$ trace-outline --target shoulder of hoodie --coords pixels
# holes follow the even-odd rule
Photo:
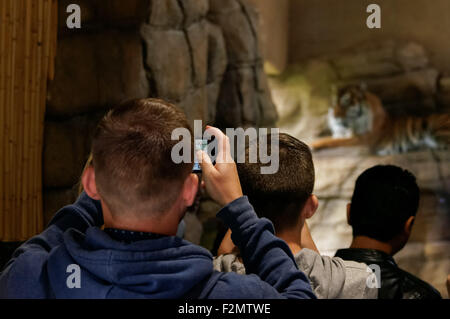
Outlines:
[[[59,228],[54,225],[52,225],[39,234],[34,236],[25,242],[16,249],[12,254],[11,258],[5,266],[2,273],[6,270],[13,264],[18,264],[24,262],[24,263],[32,260],[35,261],[31,264],[25,263],[31,268],[36,268],[37,263],[41,262],[46,260],[53,249],[60,246],[63,242],[63,232]]]
[[[42,298],[46,293],[47,287],[43,287],[47,281],[47,262],[51,251],[61,243],[63,234],[61,230],[55,226],[50,226],[41,233],[31,238],[16,249],[11,258],[7,263],[0,274],[0,290],[4,290],[8,297],[27,298]],[[25,286],[31,289],[24,289]],[[5,294],[2,291],[1,295]]]
[[[13,253],[10,260],[7,263],[1,273],[2,275],[13,268],[23,269],[29,273],[40,271],[40,269],[47,260],[52,250],[62,244],[63,240],[63,232],[56,226],[52,225],[39,234],[32,237],[17,248]]]
[[[213,299],[225,299],[223,298],[232,299],[254,299],[271,298],[273,299],[284,298],[274,287],[260,279],[256,274],[239,274],[232,272],[228,272],[226,273],[221,273],[214,285],[211,289],[207,297]]]
[[[368,278],[373,274],[366,264],[353,261],[347,261],[337,257],[324,256],[310,249],[304,248],[295,257],[296,262],[300,269],[309,277],[316,277],[320,279],[326,280],[335,285],[341,286],[339,294],[335,296],[335,298],[340,296],[347,298],[359,298],[368,299],[377,298],[378,293],[378,289],[368,287],[367,282]],[[350,292],[350,296],[346,294]]]

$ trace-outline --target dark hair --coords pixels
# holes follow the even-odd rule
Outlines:
[[[186,128],[193,133],[183,112],[173,105],[159,99],[140,99],[126,102],[108,112],[100,122],[94,135],[92,145],[92,159],[95,172],[98,191],[113,213],[128,210],[139,213],[145,211],[162,212],[170,208],[178,195],[185,179],[192,170],[192,163],[174,163],[171,157],[172,147],[180,141],[171,139],[172,131],[176,128]],[[193,140],[191,140],[191,149],[193,149]]]
[[[381,241],[386,242],[392,239],[401,232],[408,218],[416,215],[419,203],[419,189],[413,174],[408,171],[396,166],[390,165],[378,165],[364,171],[356,180],[355,187],[351,202],[350,215],[350,220],[353,230],[353,236],[367,236]]]
[[[287,134],[279,133],[279,144],[278,148],[274,147],[271,152],[279,152],[279,168],[277,172],[273,174],[261,174],[260,168],[265,165],[259,162],[255,163],[249,163],[248,158],[249,145],[246,149],[246,162],[241,164],[238,162],[237,167],[243,191],[249,198],[250,203],[254,206],[256,213],[261,217],[265,217],[272,221],[276,230],[279,231],[292,227],[297,221],[301,210],[309,197],[312,193],[314,185],[314,169],[311,152],[309,148],[306,144]],[[267,150],[271,149],[271,140],[270,133],[267,137]]]

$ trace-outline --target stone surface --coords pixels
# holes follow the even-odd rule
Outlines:
[[[385,41],[366,44],[335,54],[328,58],[329,63],[334,67],[339,78],[338,82],[341,85],[365,83],[370,91],[380,96],[387,110],[395,114],[410,113],[421,115],[422,111],[426,113],[436,109],[434,95],[436,94],[439,71],[429,66],[429,61],[425,49],[416,42]]]
[[[366,45],[353,48],[334,54],[330,57],[330,61],[334,66],[341,79],[347,79],[368,76],[374,76],[389,75],[401,72],[401,67],[395,63],[394,58],[395,44],[392,42],[386,42],[384,43],[371,43]]]
[[[216,111],[222,80],[227,66],[227,62],[226,46],[221,29],[213,23],[207,22],[206,28],[208,35],[208,45],[207,78],[207,103],[208,107],[207,116],[205,120],[208,124],[214,123],[216,116]]]
[[[441,92],[448,93],[450,92],[450,77],[444,76],[439,81],[439,89]]]
[[[224,122],[227,126],[256,125],[260,123],[273,124],[276,114],[260,63],[253,60],[260,55],[256,46],[257,36],[251,27],[256,24],[257,17],[246,3],[241,1],[210,1],[205,0],[188,1],[134,0],[122,5],[116,0],[106,2],[81,0],[79,3],[88,32],[73,30],[61,33],[58,42],[55,79],[49,85],[46,117],[50,119],[48,132],[62,130],[56,129],[54,119],[69,118],[98,110],[102,111],[126,99],[153,96],[165,98],[180,105],[191,119],[200,118],[213,125],[217,117],[217,108],[231,119]],[[81,143],[82,138],[75,136],[83,131],[76,129],[70,137],[66,131],[52,141],[49,133],[46,139],[49,149],[61,142],[66,145]],[[68,186],[69,180],[73,180],[79,169],[71,170],[78,165],[72,164],[67,176],[58,181],[49,173],[53,168],[46,167],[49,185]],[[143,15],[147,15],[146,21],[139,30],[122,23],[130,20],[141,21]],[[113,24],[117,29],[107,31],[97,26]],[[235,57],[235,62],[245,63],[241,66],[235,66],[228,58],[228,53]],[[68,2],[62,1],[59,14],[61,21],[65,13],[62,9]],[[54,167],[59,166],[56,154],[46,158],[55,158]],[[231,70],[224,82],[224,75],[227,69]],[[230,24],[229,13],[235,21]],[[222,22],[216,24],[206,19]],[[72,159],[62,161],[70,164]],[[231,90],[233,96],[227,98]]]
[[[399,66],[391,62],[383,62],[369,63],[366,61],[362,61],[361,64],[355,64],[343,67],[339,70],[339,74],[341,78],[346,80],[355,78],[364,77],[377,77],[381,76],[398,74],[402,71]]]
[[[365,81],[369,90],[379,95],[383,101],[383,102],[388,103],[399,101],[408,101],[418,99],[423,99],[427,97],[432,96],[436,93],[437,82],[439,73],[436,69],[430,68],[404,73],[395,76],[371,79]]]
[[[436,97],[436,102],[438,106],[439,111],[446,112],[450,112],[450,92],[448,93],[438,93]]]
[[[109,31],[104,33],[83,35],[79,34],[64,38],[59,41],[55,70],[56,68],[55,79],[49,85],[47,104],[47,116],[66,117],[112,106],[126,99],[147,97],[150,92],[143,65],[142,51],[139,36],[134,33],[128,33]]]
[[[241,109],[242,101],[240,98],[240,81],[239,74],[237,70],[228,70],[224,75],[221,85],[216,112],[215,122],[217,126],[223,128],[235,126],[237,127],[242,125],[243,121],[242,116],[242,111]]]
[[[390,76],[404,72],[408,72],[427,67],[429,62],[424,48],[418,44],[413,42],[401,43],[403,42],[386,41],[364,44],[355,48],[340,53],[336,53],[331,59],[331,63],[335,66],[341,78],[345,80],[353,78]]]
[[[210,9],[208,13],[210,20],[212,15],[222,14],[226,14],[232,11],[239,10],[240,8],[240,4],[239,0],[230,0],[226,1],[220,0],[210,0]]]
[[[446,13],[450,11],[450,3],[446,0],[434,0],[432,6],[428,6],[429,0],[399,0],[395,1],[387,0],[382,0],[370,2],[364,2],[357,0],[347,0],[344,7],[339,1],[329,0],[314,1],[308,0],[295,0],[290,2],[289,11],[289,19],[290,23],[288,28],[289,58],[291,62],[301,61],[316,56],[320,56],[352,47],[359,47],[365,42],[374,43],[383,40],[400,40],[413,41],[424,46],[431,64],[441,70],[450,71],[450,65],[447,60],[450,55],[450,44],[447,40],[447,34],[441,30],[450,30],[450,20],[446,19]],[[365,24],[368,15],[365,11],[369,3],[375,3],[381,6],[381,30],[367,28]],[[265,0],[254,0],[258,2]]]
[[[198,220],[202,223],[203,227],[203,231],[201,235],[200,244],[208,249],[212,250],[217,237],[219,231],[223,225],[221,221],[215,216],[222,207],[222,206],[218,204],[209,198],[204,198],[201,203],[197,215]]]
[[[89,154],[91,137],[99,120],[105,112],[99,112],[81,116],[77,116],[69,120],[61,121],[46,121],[44,135],[43,166],[43,183],[45,187],[71,187],[78,182],[83,168]]]
[[[200,244],[203,231],[203,226],[196,215],[192,213],[188,212],[185,216],[184,219],[186,226],[185,230],[184,239],[189,241],[195,244]]]
[[[202,87],[206,85],[208,69],[208,33],[206,21],[202,20],[202,21],[190,25],[186,30],[186,34],[189,44],[190,51],[192,59],[192,64],[193,78],[192,82],[195,87]]]
[[[257,31],[259,38],[258,44],[260,45],[260,50],[263,54],[264,58],[264,68],[267,74],[274,75],[280,74],[284,70],[288,63],[288,56],[290,49],[288,41],[289,33],[289,28],[292,23],[289,17],[290,5],[290,0],[279,0],[275,1],[269,0],[247,0],[249,4],[253,5],[257,12],[256,16],[254,10],[249,10],[251,17],[255,16],[259,21]]]
[[[149,10],[149,0],[129,0],[125,1],[121,0],[110,0],[106,1],[102,0],[93,0],[97,2],[97,10],[99,17],[99,21],[106,21],[107,25],[127,27],[133,26],[133,27],[137,26],[141,23],[147,19],[147,14]]]
[[[259,122],[260,112],[259,108],[252,107],[258,103],[256,99],[257,97],[255,85],[255,73],[253,68],[241,68],[236,70],[240,85],[239,90],[237,93],[239,99],[241,103],[242,121],[242,125],[246,125]]]
[[[427,55],[423,46],[413,42],[408,42],[407,44],[401,45],[397,48],[396,55],[396,59],[405,71],[413,71],[411,70],[426,68],[429,62]]]
[[[79,0],[82,12],[82,29],[69,30],[65,26],[66,14],[64,10],[69,1],[61,0],[59,8],[59,28],[55,79],[49,84],[45,131],[44,162],[44,198],[47,221],[57,209],[74,201],[73,193],[88,155],[92,131],[101,115],[113,105],[129,98],[160,97],[177,104],[185,111],[190,121],[201,119],[208,124],[226,127],[274,125],[277,115],[262,67],[263,62],[258,43],[258,16],[252,7],[244,0],[133,0],[127,1]],[[211,247],[220,223],[214,215],[221,207],[207,199],[202,203],[198,216],[186,215],[190,229],[187,234],[188,239]]]
[[[177,104],[180,108],[184,110],[191,126],[192,128],[195,120],[204,120],[207,116],[208,110],[207,102],[208,104],[207,87],[200,87],[202,88],[195,89],[188,92],[182,101]]]
[[[228,61],[232,64],[238,64],[253,61],[260,58],[260,55],[258,51],[257,38],[254,32],[252,22],[246,14],[239,2],[232,1],[233,5],[228,10],[221,12],[212,11],[209,16],[209,20],[221,27],[226,42]],[[212,4],[218,0],[211,0],[211,8],[215,8],[216,4]]]
[[[111,107],[125,100],[137,98],[144,98],[150,95],[149,86],[144,68],[141,45],[141,40],[136,33],[120,33],[112,32],[99,37],[97,49],[102,52],[97,60],[99,91],[99,105],[105,105]]]
[[[205,197],[201,203],[200,206],[197,216],[201,223],[205,223],[208,220],[214,218],[219,211],[219,210],[223,207],[211,199],[207,197]]]
[[[241,126],[273,126],[278,117],[276,109],[270,99],[270,94],[267,89],[260,92],[257,91],[265,85],[262,81],[258,81],[259,71],[263,64],[258,41],[258,17],[254,8],[245,1],[224,1],[211,0],[208,19],[221,28],[225,42],[228,64],[221,86],[215,117],[217,125],[222,128]]]
[[[257,96],[257,102],[259,106],[259,125],[262,127],[270,127],[274,125],[278,118],[278,114],[274,104],[272,101],[272,98],[266,75],[264,72],[264,69],[262,65],[256,65],[254,72],[256,73],[255,77]]]
[[[210,83],[212,82],[221,81],[224,73],[226,69],[228,60],[227,61],[226,46],[225,41],[221,30],[218,26],[212,23],[208,22],[206,26],[208,34],[208,55],[207,82]]]
[[[183,31],[179,30],[161,30],[144,24],[141,29],[141,34],[146,46],[146,52],[145,63],[155,84],[156,90],[155,94],[161,98],[178,101],[184,96],[192,85],[191,80],[191,62],[190,53],[187,40]]]
[[[54,81],[50,82],[48,89],[47,107],[46,109],[47,115],[62,116],[70,116],[91,110],[94,107],[98,106],[99,97],[99,86],[97,81],[98,75],[96,69],[96,65],[97,61],[94,52],[93,44],[96,40],[95,35],[80,36],[76,35],[71,37],[61,39],[58,44],[58,50],[55,63],[55,76]]]
[[[184,22],[185,26],[188,26],[195,22],[203,20],[207,14],[209,10],[209,0],[178,0],[183,9],[184,15]]]
[[[258,70],[261,66],[257,64],[251,67],[228,68],[223,79],[216,112],[216,122],[219,127],[230,127],[256,125],[261,127],[263,123],[268,126],[272,126],[278,118],[278,115],[268,90],[258,90],[258,83],[264,87],[264,83],[258,82]]]
[[[148,23],[153,26],[159,27],[172,28],[180,28],[182,25],[184,17],[182,9],[181,9],[177,0],[152,0],[150,6],[150,13]]]
[[[259,127],[276,127],[275,124],[278,118],[278,114],[273,102],[272,103],[272,98],[270,92],[266,91],[262,92],[258,92],[257,99],[260,111],[259,122]]]
[[[450,179],[450,170],[447,165],[450,160],[450,152],[444,151],[437,151],[434,156],[431,151],[423,151],[387,156],[378,156],[370,155],[366,148],[356,147],[345,147],[347,148],[329,149],[314,153],[314,158],[316,174],[315,192],[321,197],[328,198],[335,198],[337,193],[341,197],[350,198],[353,191],[354,183],[357,177],[361,173],[366,169],[377,164],[391,164],[400,166],[413,172],[417,178],[422,191],[431,192],[441,192],[443,187],[450,187],[450,185],[446,186],[442,182]],[[436,161],[435,155],[440,159]]]
[[[207,85],[207,111],[205,120],[206,124],[211,125],[216,122],[216,108],[219,96],[221,86],[219,81],[215,81],[217,82],[212,82],[208,84]]]

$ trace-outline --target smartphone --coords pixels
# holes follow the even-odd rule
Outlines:
[[[193,170],[194,174],[195,172],[197,173],[201,172],[201,168],[200,163],[199,163],[197,158],[196,153],[198,150],[203,150],[201,151],[207,152],[208,145],[208,141],[203,139],[195,139],[194,144],[195,149],[194,158],[194,163]]]

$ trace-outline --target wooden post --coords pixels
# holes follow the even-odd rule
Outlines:
[[[12,52],[13,54],[12,43],[13,5],[14,1],[9,0],[6,20],[7,24],[6,41],[6,50],[7,54],[6,67],[6,92],[5,115],[5,143],[4,147],[5,149],[4,172],[3,172],[5,180],[5,215],[6,219],[5,224],[5,238],[7,239],[11,238],[11,229],[13,216],[10,206],[11,189],[9,184],[11,180],[11,160],[10,139],[12,104],[11,97],[12,75],[11,64],[12,66]]]
[[[53,78],[57,31],[57,0],[0,0],[0,84],[0,133],[0,240],[5,241],[25,240],[41,231],[43,226],[42,183],[42,164],[43,132],[47,87],[47,80]]]
[[[27,195],[28,197],[27,186],[27,178],[30,173],[28,168],[29,164],[29,154],[28,150],[30,146],[30,120],[31,106],[30,102],[31,94],[31,36],[32,7],[31,0],[26,0],[26,7],[25,30],[25,52],[24,63],[25,67],[24,100],[24,122],[23,155],[21,159],[23,171],[21,182],[21,210],[20,208],[22,222],[21,225],[21,234],[27,234],[27,226],[25,222],[27,220],[28,210],[27,204],[28,202]]]
[[[6,67],[7,63],[6,40],[7,19],[8,3],[5,1],[1,1],[0,4],[0,105],[6,105]],[[5,192],[6,179],[4,173],[5,162],[6,158],[5,141],[5,132],[3,123],[5,123],[6,108],[3,106],[0,110],[0,157],[2,160],[0,163],[0,232],[5,233],[6,216],[5,211],[5,203],[6,199]]]

